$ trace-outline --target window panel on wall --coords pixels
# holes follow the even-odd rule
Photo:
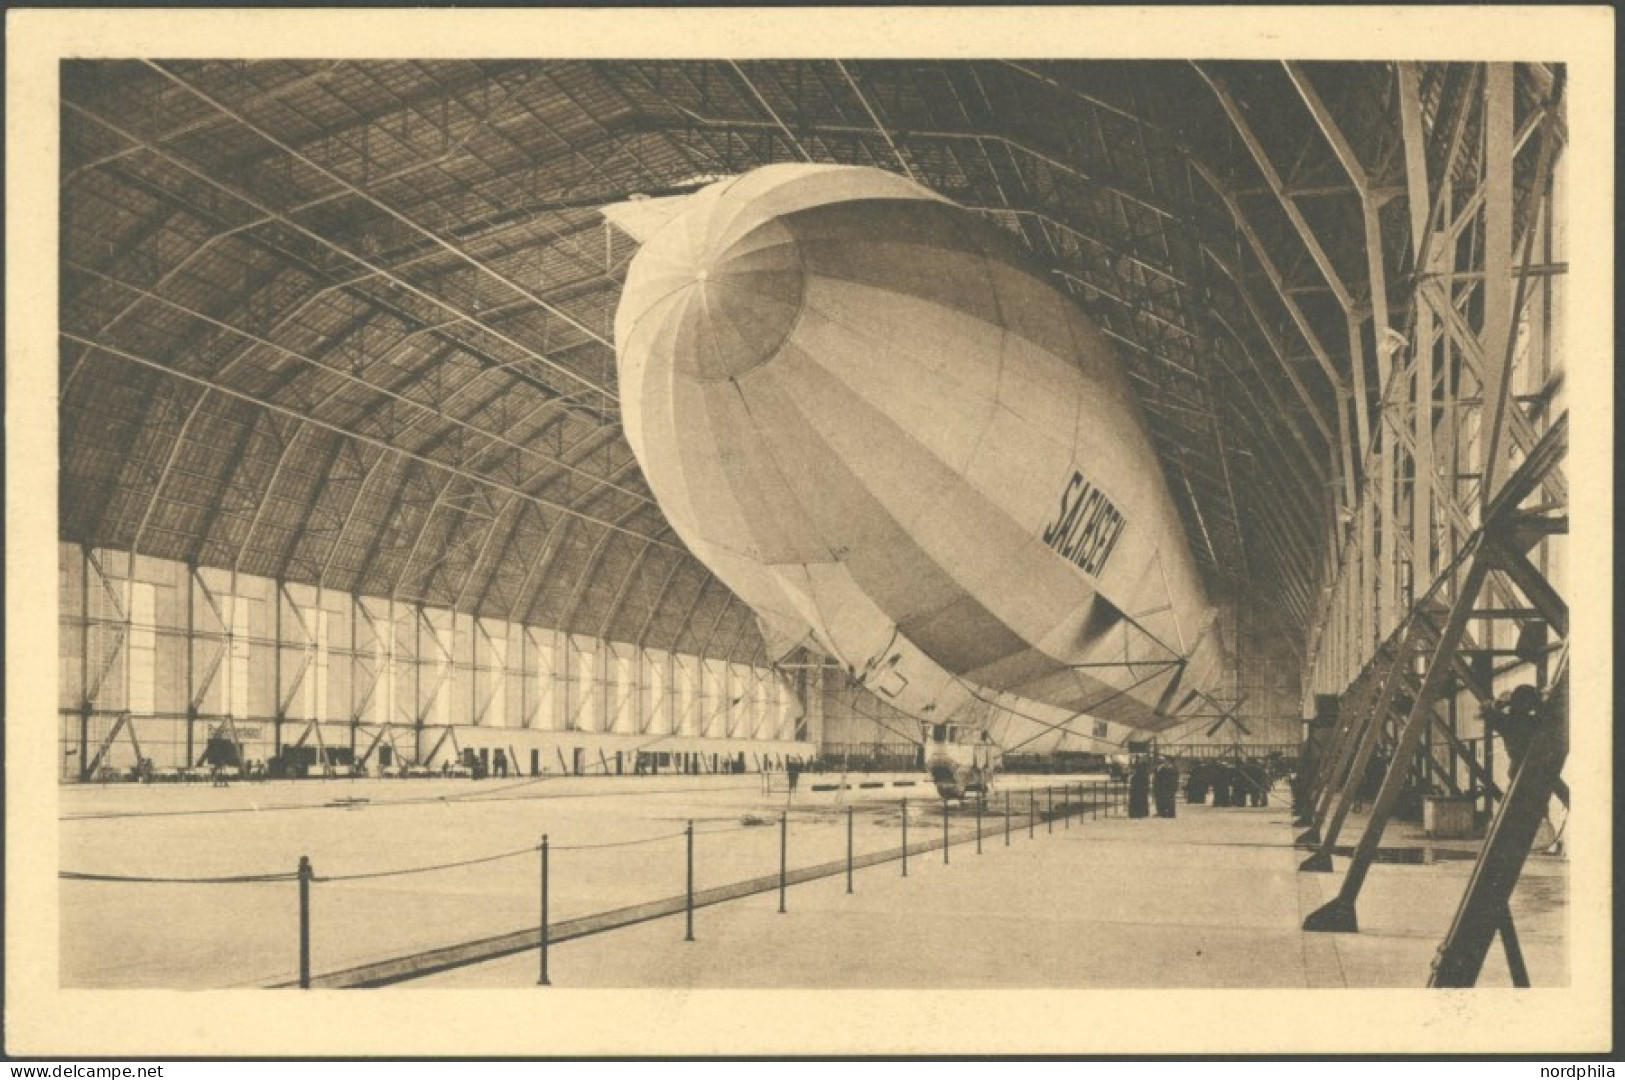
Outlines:
[[[494,628],[477,618],[474,622],[473,653],[474,663],[474,693],[477,711],[474,721],[484,726],[506,727],[506,685],[508,644],[505,625]]]
[[[395,717],[397,668],[396,647],[396,630],[389,602],[379,602],[373,605],[362,604],[358,613],[362,625],[369,627],[369,635],[372,640],[371,654],[373,667],[370,685],[358,688],[358,692],[367,697],[367,705],[361,710],[365,719],[375,724],[391,722]]]
[[[691,737],[699,733],[698,725],[702,703],[698,658],[684,654],[674,654],[672,656],[672,673],[673,677],[671,718],[674,732],[680,736]]]
[[[324,720],[331,716],[328,700],[329,650],[329,627],[328,612],[315,606],[304,606],[295,629],[303,637],[299,688],[300,706],[298,715],[304,719]]]
[[[640,730],[639,707],[640,696],[638,655],[635,646],[609,642],[605,647],[607,656],[606,673],[606,730],[622,734],[636,734]]]
[[[451,612],[424,608],[420,614],[422,625],[420,672],[422,699],[420,704],[426,723],[445,726],[452,722],[452,690],[453,620]]]
[[[127,694],[127,708],[133,716],[151,716],[156,710],[156,658],[157,652],[156,609],[156,591],[153,584],[145,582],[130,582],[128,595],[129,626],[127,643],[129,687]]]
[[[506,670],[500,695],[503,700],[504,726],[523,727],[528,726],[527,710],[529,701],[527,681],[531,672],[531,657],[523,626],[505,621],[502,625],[505,643]]]
[[[251,631],[252,601],[246,596],[227,594],[225,598],[228,606],[229,638],[228,656],[225,673],[227,677],[226,696],[230,715],[239,719],[250,716],[250,685],[252,644]]]
[[[642,732],[652,734],[669,734],[672,730],[670,724],[670,686],[668,676],[669,655],[660,650],[645,650],[643,658],[642,700],[640,722]]]
[[[781,713],[781,730],[786,738],[809,740],[811,733],[809,714],[822,703],[816,687],[807,691],[804,705],[799,688],[807,684],[799,682],[792,675],[780,674]]]
[[[725,661],[707,658],[701,661],[701,695],[703,711],[700,724],[700,734],[707,737],[727,737],[730,718],[730,699],[728,681],[728,666]]]
[[[392,698],[393,708],[388,715],[389,722],[411,724],[417,719],[419,706],[416,697],[418,690],[418,639],[420,635],[417,611],[409,605],[390,602],[389,608],[394,660],[391,670]]]
[[[701,738],[709,736],[717,707],[716,700],[719,695],[718,688],[705,660],[696,657],[695,676],[694,682],[696,701],[693,734]]]
[[[598,719],[601,708],[600,687],[596,671],[597,653],[588,639],[571,636],[566,640],[570,659],[570,672],[567,703],[568,707],[569,729],[579,731],[595,731],[599,729]]]
[[[754,703],[752,726],[752,737],[770,739],[777,738],[775,708],[775,685],[771,673],[760,669],[752,669],[752,676],[755,684],[753,697]]]
[[[753,678],[752,670],[746,664],[728,663],[727,669],[730,715],[728,734],[733,737],[752,738],[756,720]]]
[[[554,730],[556,725],[556,699],[558,691],[559,673],[553,632],[526,627],[523,631],[523,642],[530,653],[525,678],[523,725],[540,730]]]

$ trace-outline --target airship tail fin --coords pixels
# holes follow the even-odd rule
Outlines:
[[[600,211],[610,224],[642,244],[680,212],[691,196],[686,194],[665,197],[639,198],[602,207]]]
[[[771,663],[777,664],[787,659],[797,648],[810,643],[811,633],[804,627],[795,627],[789,620],[759,611],[755,615],[764,643],[765,654]]]

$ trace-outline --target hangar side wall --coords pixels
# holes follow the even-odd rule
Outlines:
[[[633,772],[639,754],[658,755],[661,767],[771,769],[815,751],[819,711],[806,705],[806,672],[782,674],[757,666],[636,646],[436,608],[338,592],[115,551],[62,544],[59,548],[59,672],[60,776],[77,780],[88,761],[123,771],[136,763],[137,749],[160,770],[197,764],[212,730],[233,729],[248,760],[266,760],[290,748],[328,749],[336,760],[437,764],[470,750],[500,751],[520,772]]]

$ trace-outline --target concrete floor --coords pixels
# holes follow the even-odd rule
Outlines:
[[[987,815],[982,856],[969,844],[911,858],[907,880],[896,861],[859,870],[850,897],[840,875],[791,887],[785,916],[772,892],[697,911],[695,943],[685,944],[680,916],[555,945],[550,954],[553,983],[566,986],[1187,987],[1421,986],[1471,870],[1471,862],[1374,866],[1361,899],[1359,935],[1308,935],[1298,929],[1304,915],[1336,892],[1346,859],[1332,875],[1301,874],[1285,808],[1223,809],[1182,805],[1175,821],[1108,818],[1038,825],[1031,840],[1020,817],[1026,787],[1046,783],[1009,778],[1017,819],[1009,848],[1002,841],[1002,812]],[[682,894],[685,822],[696,821],[696,887],[701,889],[777,872],[781,795],[764,796],[758,776],[466,781],[341,781],[202,787],[66,788],[61,799],[64,870],[182,878],[289,871],[308,853],[319,877],[387,871],[520,851],[515,857],[422,874],[314,884],[311,966],[319,973],[536,925],[538,863],[530,848],[547,831],[552,851],[551,916],[557,921]],[[297,887],[291,882],[218,885],[63,881],[62,985],[189,988],[266,985],[297,975]],[[1566,985],[1566,863],[1533,856],[1512,905],[1535,985]],[[800,794],[790,817],[790,867],[838,861],[845,854],[846,816],[830,795]],[[895,789],[850,793],[857,853],[897,847],[901,822]],[[531,951],[412,981],[409,986],[527,986],[536,980],[537,953]],[[911,841],[941,836],[940,806],[921,792],[911,798]],[[1480,985],[1507,985],[1505,960],[1493,950]],[[974,814],[957,809],[949,822],[958,837],[974,836]]]

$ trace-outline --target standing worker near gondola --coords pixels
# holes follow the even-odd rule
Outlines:
[[[1201,804],[1206,802],[1212,782],[1212,769],[1209,763],[1201,760],[1192,764],[1187,783],[1187,802]]]
[[[1128,794],[1128,814],[1130,818],[1143,818],[1149,816],[1150,773],[1147,761],[1143,757],[1135,762],[1130,776]]]
[[[1153,788],[1155,796],[1157,817],[1175,818],[1178,787],[1178,770],[1172,761],[1165,758],[1156,767],[1153,778]]]
[[[1262,763],[1257,761],[1248,762],[1249,793],[1250,805],[1256,808],[1266,807],[1268,802],[1268,793],[1271,786],[1271,782],[1268,771]]]

